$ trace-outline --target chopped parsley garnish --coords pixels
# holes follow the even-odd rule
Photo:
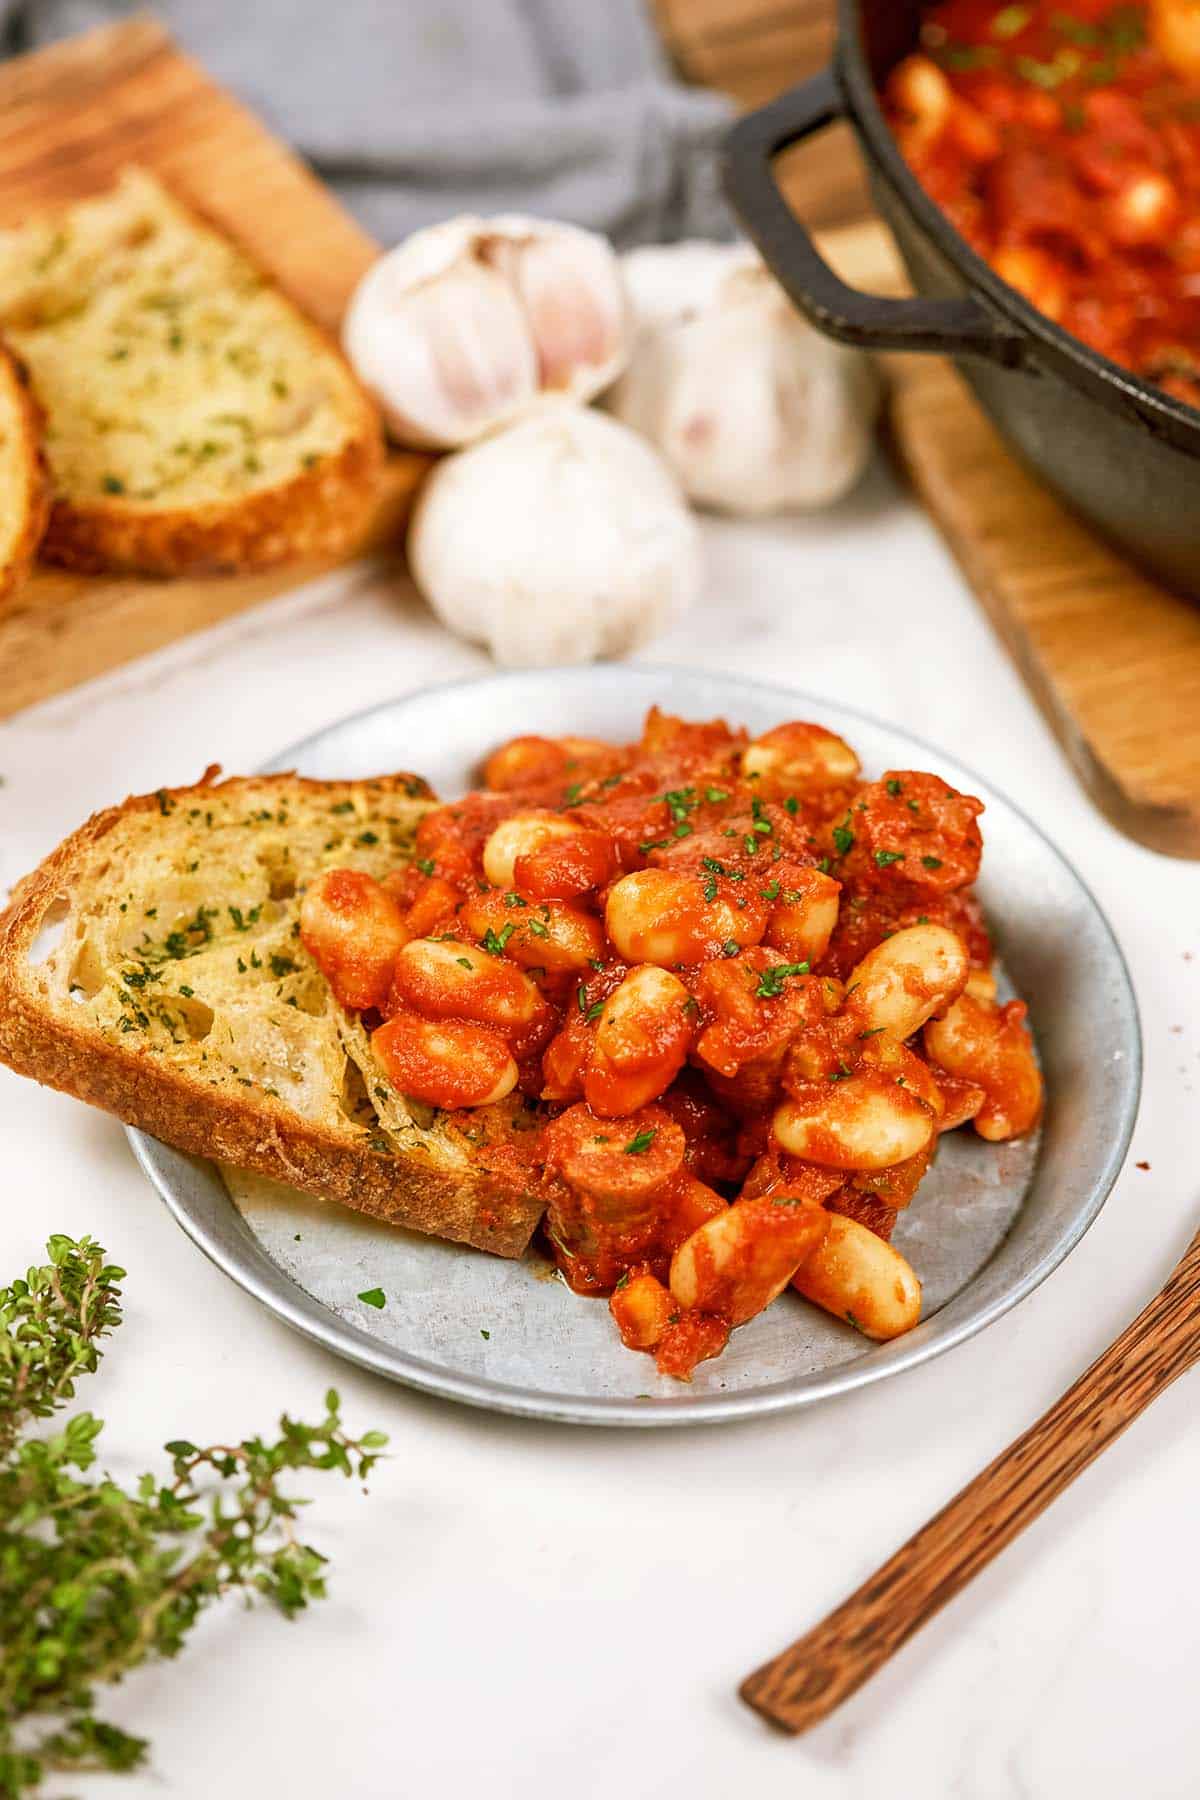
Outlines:
[[[884,850],[875,851],[874,859],[877,866],[881,868],[885,868],[903,860],[904,852]]]
[[[549,934],[547,926],[537,919],[532,919],[528,922],[527,929],[529,934],[539,938],[547,938]]]
[[[644,855],[648,855],[655,850],[668,847],[671,841],[669,838],[642,842],[638,846],[639,852]]]
[[[509,921],[502,929],[498,935],[491,927],[487,930],[482,940],[481,947],[487,953],[496,956],[504,955],[508,942],[516,928],[514,922]]]
[[[718,804],[731,798],[730,792],[715,786],[711,786],[706,789],[705,798],[709,803]]]
[[[469,971],[473,970],[474,966],[469,958],[460,956],[454,959],[458,964]]]
[[[968,70],[995,65],[1000,59],[1000,53],[994,46],[947,43],[935,51],[936,60],[943,66],[953,71]]]
[[[692,787],[670,791],[664,794],[663,798],[670,811],[673,820],[678,823],[684,820],[689,812],[697,806],[696,790]]]
[[[785,808],[790,815],[795,816],[799,810],[799,799],[794,795],[788,795],[784,801]]]
[[[377,1309],[383,1309],[386,1304],[386,1295],[380,1286],[363,1291],[357,1295],[358,1300]]]
[[[629,1284],[630,1278],[630,1273],[627,1269],[621,1276],[615,1285],[615,1291],[619,1291]]]
[[[747,834],[743,839],[743,846],[744,850],[747,855],[754,855],[758,853],[759,847],[759,841],[757,837],[751,834]]]
[[[853,832],[845,824],[834,828],[832,835],[835,849],[839,857],[846,855],[854,845],[855,839]]]
[[[432,859],[424,858],[417,859],[416,866],[420,873],[427,877],[432,877],[434,874],[435,865]]]
[[[485,1328],[480,1328],[480,1335],[485,1340],[490,1340],[491,1332]]]
[[[727,958],[733,957],[739,954],[741,946],[734,939],[729,939],[722,945],[722,955]]]
[[[760,890],[760,896],[770,901],[777,899],[780,892],[780,884],[778,879],[774,879],[764,888]]]
[[[1023,5],[1006,5],[993,15],[990,24],[990,32],[993,37],[1008,39],[1019,35],[1031,21],[1032,11],[1030,7]]]
[[[519,908],[524,908],[528,905],[527,901],[514,891],[505,892],[504,899],[504,903],[506,907],[510,909]]]
[[[631,1155],[637,1155],[645,1153],[651,1146],[656,1135],[657,1127],[651,1127],[638,1132],[624,1147],[624,1154]]]
[[[674,830],[674,837],[679,840],[693,833],[693,826],[689,823],[685,821],[677,825]]]
[[[583,789],[583,783],[577,782],[572,784],[565,790],[562,803],[565,808],[578,805]]]
[[[273,975],[277,978],[281,978],[295,971],[297,966],[293,959],[288,956],[278,953],[272,953],[270,957],[270,967]]]
[[[755,998],[774,998],[782,995],[784,981],[794,976],[805,975],[810,972],[810,962],[805,961],[797,963],[783,963],[769,967],[762,974],[757,985],[753,990]]]
[[[895,797],[899,797],[903,792],[901,784],[899,780],[895,778],[890,778],[886,783],[886,789],[889,795]]]
[[[921,859],[922,865],[927,869],[932,870],[937,869],[943,866],[942,859],[929,855],[923,855]]]
[[[357,836],[356,841],[358,844],[369,847],[376,845],[379,841],[378,834],[371,830],[365,830]]]

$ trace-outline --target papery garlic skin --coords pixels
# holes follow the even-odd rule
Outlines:
[[[620,656],[670,627],[693,602],[701,582],[699,532],[674,479],[660,457],[643,440],[606,415],[561,401],[436,464],[420,494],[408,537],[408,560],[416,583],[439,618],[455,633],[489,647],[497,661],[508,666],[542,666]]]
[[[488,218],[465,215],[416,233],[372,265],[353,294],[343,327],[344,348],[358,376],[379,403],[394,441],[416,448],[456,448],[524,415],[548,398],[591,399],[621,373],[630,348],[630,323],[619,262],[605,238],[574,226],[509,214]]]
[[[693,502],[727,513],[750,516],[820,507],[840,497],[857,482],[870,458],[882,384],[873,366],[861,353],[829,341],[804,322],[752,248],[694,243],[631,252],[622,262],[635,320],[634,346],[628,367],[604,402],[615,415],[657,445]]]

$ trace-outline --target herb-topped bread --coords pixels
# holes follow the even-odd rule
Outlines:
[[[48,516],[49,493],[41,445],[42,425],[39,410],[30,393],[25,373],[14,357],[0,349],[0,606],[21,583],[31,565]]]
[[[523,1253],[545,1202],[511,1178],[510,1133],[525,1124],[520,1096],[470,1117],[470,1139],[452,1118],[401,1097],[376,1066],[365,1027],[339,1005],[299,939],[299,909],[304,888],[322,868],[353,867],[381,877],[410,859],[416,825],[432,803],[425,783],[408,774],[352,783],[321,783],[289,775],[213,782],[136,798],[96,815],[19,884],[0,920],[0,1061],[95,1104],[185,1150],[253,1171],[398,1224],[511,1256]]]
[[[146,173],[134,169],[107,193],[0,234],[0,333],[24,361],[46,421],[45,447],[53,484],[53,507],[42,556],[83,570],[125,570],[167,575],[200,570],[246,570],[301,556],[333,554],[351,546],[365,525],[383,456],[378,417],[333,344],[282,295],[239,249],[191,213]]]

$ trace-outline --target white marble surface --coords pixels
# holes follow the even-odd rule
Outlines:
[[[207,1619],[179,1663],[140,1672],[118,1692],[114,1714],[154,1739],[151,1770],[118,1786],[103,1778],[71,1784],[84,1797],[275,1793],[309,1797],[667,1795],[869,1800],[884,1794],[977,1800],[1196,1795],[1200,1724],[1195,1694],[1200,1628],[1194,1580],[1200,1433],[1188,1429],[1198,1390],[1183,1382],[868,1689],[805,1741],[774,1736],[734,1698],[738,1678],[816,1619],[1042,1410],[1151,1294],[1200,1219],[1194,1121],[1200,1050],[1200,873],[1130,845],[1092,812],[932,531],[879,469],[851,502],[811,523],[706,526],[712,578],[704,607],[645,660],[687,662],[793,684],[905,723],[977,767],[1038,814],[1098,893],[1130,958],[1143,1015],[1148,1079],[1130,1163],[1099,1222],[1065,1266],[1017,1311],[950,1356],[895,1381],[795,1417],[696,1433],[606,1433],[528,1426],[430,1401],[333,1363],[232,1288],[184,1239],[145,1184],[115,1123],[0,1070],[0,1266],[7,1277],[36,1256],[48,1231],[94,1232],[129,1269],[127,1319],[85,1401],[112,1421],[102,1446],[113,1471],[139,1472],[165,1437],[241,1434],[311,1405],[335,1379],[352,1423],[388,1429],[393,1452],[364,1499],[350,1483],[317,1488],[309,1534],[332,1558],[331,1598],[299,1625],[234,1610]],[[446,638],[413,596],[354,573],[325,581],[0,725],[0,886],[6,886],[89,810],[130,791],[191,779],[212,759],[241,770],[306,730],[425,682],[487,667],[484,657]]]

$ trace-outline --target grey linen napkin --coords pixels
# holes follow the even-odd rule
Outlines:
[[[731,228],[716,186],[714,148],[731,110],[722,97],[675,83],[642,0],[165,0],[151,10],[214,75],[241,97],[310,162],[373,234],[388,244],[422,225],[461,211],[522,210],[571,220],[608,233],[622,246],[689,236],[726,236]],[[30,48],[135,11],[121,0],[0,0],[7,50]]]

